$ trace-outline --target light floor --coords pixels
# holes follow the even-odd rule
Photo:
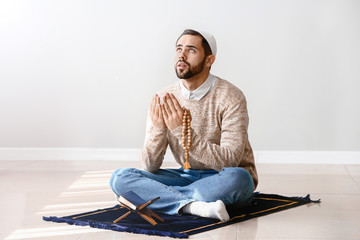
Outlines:
[[[139,163],[131,162],[99,161],[0,161],[0,239],[47,239],[80,239],[172,239],[167,237],[149,236],[103,230],[42,221],[42,217],[51,215],[62,216],[116,205],[108,185],[108,181],[112,172],[119,167],[139,167]],[[214,230],[190,236],[190,239],[216,240],[257,239],[360,239],[360,165],[324,165],[274,164],[258,164],[260,182],[257,190],[266,193],[274,193],[292,196],[304,196],[309,192],[314,200],[321,198],[322,204],[309,204]],[[169,162],[166,167],[173,167]]]

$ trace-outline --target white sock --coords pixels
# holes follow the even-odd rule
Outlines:
[[[198,201],[192,202],[186,205],[182,209],[184,213],[205,217],[219,219],[222,221],[228,221],[230,218],[227,212],[225,205],[221,200],[217,200],[216,202],[204,202]]]

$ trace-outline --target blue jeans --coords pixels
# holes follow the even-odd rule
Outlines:
[[[253,179],[247,170],[239,167],[233,168],[225,168],[220,172],[213,170],[195,170],[191,169],[187,170],[181,169],[161,169],[155,173],[150,172],[133,168],[121,168],[115,171],[112,176],[110,181],[110,185],[115,194],[119,196],[128,191],[134,191],[141,197],[147,201],[159,197],[161,198],[149,206],[150,208],[157,211],[173,215],[178,214],[180,209],[187,204],[194,201],[199,201],[212,202],[218,200],[222,200],[227,207],[233,207],[238,208],[246,206],[252,201],[254,188]]]

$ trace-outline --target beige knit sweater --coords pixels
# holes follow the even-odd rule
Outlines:
[[[225,167],[242,167],[249,171],[254,181],[255,187],[257,186],[258,178],[252,149],[248,139],[248,122],[247,103],[244,95],[237,87],[225,80],[219,78],[211,91],[199,101],[197,100],[189,100],[183,97],[178,81],[162,90],[158,94],[161,98],[167,93],[173,93],[182,107],[189,109],[192,117],[191,128],[192,126],[192,144],[189,154],[189,162],[192,169],[213,169],[220,171]],[[156,172],[162,164],[167,147],[169,146],[176,161],[182,166],[185,161],[184,152],[182,145],[182,126],[172,130],[158,128],[152,125],[151,120],[148,119],[147,129],[145,143],[140,156],[144,169],[152,172]]]

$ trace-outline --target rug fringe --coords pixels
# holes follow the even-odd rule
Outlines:
[[[316,200],[312,200],[310,197],[310,194],[308,194],[304,197],[291,197],[291,198],[304,201],[306,202],[317,203],[321,203],[321,199]]]
[[[53,216],[47,217],[44,216],[43,219],[45,221],[50,221],[60,223],[66,223],[70,225],[89,226],[95,228],[111,230],[123,232],[127,232],[141,234],[151,235],[166,236],[174,238],[186,238],[190,237],[188,235],[184,233],[170,232],[166,232],[154,230],[150,230],[131,227],[125,227],[115,224],[104,224],[99,222],[91,221],[88,222],[84,221],[68,219]]]
[[[316,200],[312,200],[310,197],[310,194],[308,194],[304,197],[298,197],[300,196],[292,197],[287,197],[280,195],[275,194],[271,194],[269,195],[286,198],[294,199],[305,202],[310,203],[321,203],[321,199]],[[260,195],[264,193],[259,192],[255,192],[254,195],[255,196],[260,194]],[[270,194],[268,194],[266,194],[268,195]]]

